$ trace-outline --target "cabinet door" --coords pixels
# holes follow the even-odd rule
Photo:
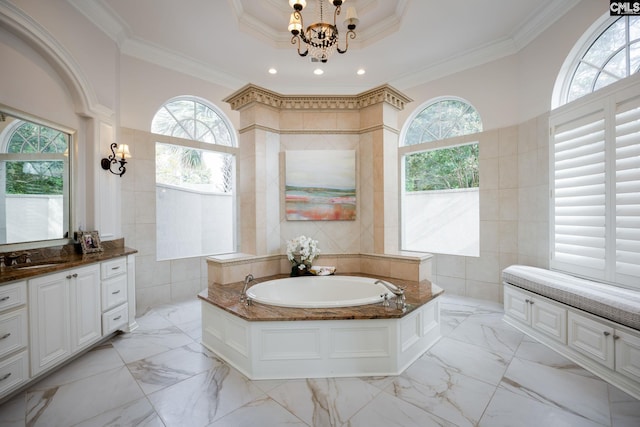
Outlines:
[[[615,370],[620,373],[636,381],[640,382],[640,338],[622,331],[616,330],[615,333],[615,341],[616,363]]]
[[[35,375],[63,360],[71,354],[70,333],[70,300],[69,281],[66,277],[67,273],[63,272],[36,278],[29,281],[28,285],[29,291],[30,346],[31,362],[31,376]]]
[[[568,312],[568,346],[606,366],[612,370],[614,367],[614,350],[613,329],[598,322],[572,312]]]
[[[530,324],[530,306],[529,308],[530,297],[525,293],[508,286],[504,286],[504,309],[506,315],[527,324]]]
[[[542,332],[546,335],[566,345],[566,330],[567,310],[564,308],[549,302],[542,300],[539,298],[531,299],[531,317],[532,327],[537,330]]]
[[[72,351],[74,352],[95,342],[102,337],[101,328],[101,303],[100,280],[100,268],[98,264],[91,266],[77,269],[70,271],[71,289],[71,299],[72,315],[70,320],[71,324]]]

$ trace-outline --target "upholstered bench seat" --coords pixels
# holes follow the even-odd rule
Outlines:
[[[640,292],[580,278],[563,273],[534,267],[519,265],[513,265],[503,270],[502,277],[504,282],[568,305],[640,331]]]

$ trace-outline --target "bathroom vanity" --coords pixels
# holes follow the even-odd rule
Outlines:
[[[51,248],[41,251],[49,255],[19,265],[0,268],[0,402],[13,393],[67,362],[119,330],[129,331],[135,328],[135,256],[136,250],[117,245],[105,245],[104,252],[82,255],[67,247]]]

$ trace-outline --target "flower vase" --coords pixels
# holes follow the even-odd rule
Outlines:
[[[293,277],[303,276],[311,274],[309,270],[310,266],[304,263],[297,263],[292,265],[291,273],[290,276]]]

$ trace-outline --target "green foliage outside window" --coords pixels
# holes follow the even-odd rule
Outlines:
[[[62,162],[50,161],[45,162],[6,162],[6,194],[13,194],[52,195],[63,195],[63,167]]]
[[[64,161],[47,160],[45,161],[6,161],[6,194],[63,195],[63,185]],[[28,122],[23,122],[12,134],[7,145],[7,153],[60,153],[65,153],[68,147],[68,139],[66,135],[58,130]]]
[[[478,144],[467,145],[440,149],[407,155],[405,159],[405,191],[422,191],[471,188],[479,187],[479,170],[478,155],[479,149]]]
[[[405,191],[423,191],[472,188],[479,186],[479,164],[478,160],[479,148],[478,143],[466,145],[442,148],[409,154],[405,158]],[[413,119],[407,130],[403,143],[406,146],[421,144],[428,142],[440,141],[450,138],[482,132],[482,122],[478,113],[472,106],[462,100],[454,99],[444,99],[432,103],[427,106]]]

